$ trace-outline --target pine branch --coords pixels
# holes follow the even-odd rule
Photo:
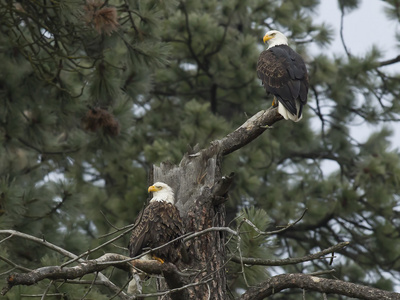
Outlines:
[[[138,226],[136,225],[130,225],[127,230],[126,230],[119,235],[96,247],[92,249],[90,249],[83,253],[78,256],[74,257],[73,259],[66,262],[62,265],[60,266],[63,267],[76,261],[79,261],[79,259],[90,254],[115,241],[122,237],[126,234],[132,231],[135,226]]]
[[[11,270],[18,269],[26,272],[30,272],[32,270],[19,265],[8,259],[2,256],[0,256],[0,260],[4,261],[4,262],[13,267],[13,269]],[[4,274],[10,273],[10,270],[4,273],[0,273],[0,277]]]
[[[257,237],[261,235],[272,235],[279,234],[289,229],[294,226],[299,222],[301,221],[308,209],[306,208],[303,212],[301,216],[296,220],[292,223],[290,223],[282,228],[274,231],[266,232],[261,231],[261,230],[254,225],[251,221],[246,218],[243,218],[241,222],[242,223],[246,223],[254,229],[258,234],[258,235],[254,237]]]
[[[123,255],[111,253],[107,253],[97,259],[89,260],[84,260],[80,258],[82,255],[77,256],[64,249],[39,238],[13,230],[0,230],[0,234],[10,234],[0,242],[1,243],[15,236],[36,242],[66,256],[74,259],[68,262],[79,261],[79,265],[72,267],[65,267],[66,263],[60,266],[51,266],[39,268],[25,273],[13,273],[7,277],[7,285],[1,290],[1,295],[5,295],[13,286],[20,285],[31,285],[36,283],[45,279],[69,281],[83,276],[88,274],[97,272],[100,280],[95,280],[90,284],[101,284],[107,286],[112,290],[122,299],[129,299],[129,297],[110,281],[100,272],[110,266],[122,269],[128,272],[132,267],[139,269],[145,273],[163,275],[170,290],[162,293],[167,294],[171,294],[171,299],[187,299],[187,290],[181,288],[186,285],[182,278],[189,275],[179,271],[175,265],[168,263],[162,264],[157,261],[151,261],[136,259],[142,256],[148,254],[155,249],[159,249],[179,239],[189,240],[204,234],[215,231],[224,231],[237,236],[237,232],[228,227],[212,227],[201,231],[184,235],[161,246],[145,252],[135,258],[131,258]],[[17,267],[16,264],[6,259],[2,259],[14,267]],[[102,245],[108,244],[108,242]]]
[[[39,238],[23,233],[13,230],[0,230],[0,234],[7,234],[8,236],[2,240],[0,242],[1,243],[13,237],[18,237],[35,242],[36,243],[41,244],[48,248],[61,254],[67,257],[75,258],[77,256],[76,255],[66,250],[47,241],[46,241],[44,237],[43,238]]]
[[[185,4],[182,2],[180,3],[182,11],[185,17],[185,28],[187,32],[187,43],[188,49],[192,57],[196,62],[199,68],[204,71],[207,76],[211,78],[214,76],[209,72],[209,69],[207,65],[203,62],[200,59],[196,53],[194,49],[192,44],[193,40],[192,38],[193,36],[190,28],[189,21],[189,15],[186,8]]]
[[[344,9],[345,8],[341,7],[341,11],[340,28],[340,36],[343,47],[348,58],[352,57],[351,56],[351,54],[348,49],[345,42],[343,33],[344,29],[344,16],[345,14]]]
[[[398,293],[381,290],[370,287],[338,280],[328,279],[302,274],[284,274],[275,276],[248,290],[238,299],[243,300],[260,300],[275,294],[287,288],[297,288],[305,290],[321,292],[327,294],[334,294],[346,296],[359,299],[371,300],[380,299],[400,300],[400,294]]]
[[[40,154],[53,155],[62,155],[74,153],[78,152],[81,149],[79,148],[66,150],[54,151],[43,150],[31,144],[25,140],[21,138],[18,138],[18,141],[25,146],[34,150],[38,153]]]
[[[119,254],[108,253],[96,259],[85,261],[73,267],[49,266],[36,269],[26,273],[14,273],[8,276],[7,281],[7,286],[2,289],[1,295],[5,295],[13,286],[20,285],[32,285],[46,279],[67,281],[78,278],[91,273],[99,272],[110,266],[118,268],[128,272],[133,267],[149,274],[162,274],[171,290],[162,292],[160,295],[171,294],[172,299],[187,299],[187,293],[186,288],[190,286],[184,283],[176,266],[170,263],[166,263],[162,264],[155,260],[134,260],[129,262],[130,258]],[[119,289],[118,295],[122,299],[129,299],[129,297]],[[103,284],[101,280],[93,280],[90,284]],[[201,285],[207,282],[202,282]]]
[[[149,274],[163,274],[170,290],[159,292],[163,295],[169,294],[172,299],[187,299],[187,290],[193,284],[187,284],[181,279],[185,276],[172,264],[168,263],[162,264],[157,261],[135,260],[119,254],[108,253],[98,258],[86,261],[79,259],[80,263],[73,267],[52,266],[39,268],[27,273],[15,273],[8,276],[7,281],[7,286],[3,288],[1,294],[5,295],[14,285],[32,285],[44,279],[70,281],[88,274],[97,272],[101,276],[99,272],[110,266],[116,267],[128,271],[133,267]],[[324,279],[304,274],[283,274],[271,278],[260,285],[249,289],[240,299],[262,299],[287,288],[299,288],[326,293],[331,293],[364,299],[400,299],[400,294],[345,282],[338,280]],[[253,265],[279,265],[292,264],[312,260],[341,249],[350,243],[344,242],[317,253],[296,259],[277,260],[271,264],[271,261],[231,256],[231,261]],[[0,242],[8,240],[12,236],[17,236],[40,243],[54,250],[67,256],[75,256],[69,252],[42,239],[11,230],[0,230],[0,234],[11,234]],[[127,300],[132,298],[114,285],[103,275],[100,280],[93,280],[91,284],[100,284],[105,285],[115,292],[120,299]],[[212,227],[198,232],[185,235],[181,237],[187,240],[212,231],[225,231],[234,235],[239,235],[238,231],[233,230],[228,227]],[[207,281],[202,280],[194,284],[207,284]],[[139,296],[148,297],[145,294]]]
[[[98,262],[98,264],[109,266],[109,265],[113,265],[116,263],[126,263],[140,258],[144,256],[152,253],[153,251],[161,249],[170,244],[182,239],[185,242],[207,233],[218,231],[221,232],[225,232],[238,236],[239,234],[238,232],[228,227],[211,227],[200,231],[196,232],[187,233],[176,238],[164,244],[146,251],[137,256],[131,258],[123,256],[123,260],[119,261],[110,261]],[[153,273],[156,274],[160,274],[158,273]],[[151,273],[153,272],[148,272]]]
[[[39,268],[27,273],[14,273],[9,275],[7,279],[7,286],[3,288],[1,294],[4,295],[14,286],[19,285],[31,285],[36,283],[45,279],[58,280],[66,280],[79,278],[87,274],[101,271],[107,267],[107,265],[102,265],[101,262],[108,261],[117,261],[113,266],[128,271],[130,267],[128,263],[122,264],[119,262],[127,257],[118,254],[108,253],[97,259],[85,261],[73,267],[50,266]]]
[[[328,254],[335,252],[349,245],[349,242],[343,242],[328,248],[316,253],[297,258],[290,258],[274,260],[243,257],[232,255],[230,258],[230,260],[237,263],[243,263],[249,265],[253,265],[276,266],[280,266],[292,264],[296,264],[317,259]]]
[[[51,243],[50,243],[43,238],[42,239],[26,234],[13,230],[0,230],[0,234],[8,234],[9,236],[5,238],[1,241],[0,242],[1,243],[6,240],[13,237],[18,237],[33,241],[33,242],[44,245],[44,246],[61,254],[67,257],[74,258],[78,256],[62,248]],[[99,273],[99,278],[102,282],[103,284],[115,292],[119,292],[120,288],[110,281],[106,276],[101,273]],[[84,262],[85,261],[81,259],[77,260],[80,262]],[[6,287],[2,289],[4,290]]]
[[[208,279],[208,280],[195,283],[188,284],[183,286],[179,288],[172,289],[167,291],[163,291],[154,293],[146,294],[139,294],[135,296],[139,299],[147,297],[152,297],[165,296],[172,293],[181,291],[187,289],[187,288],[196,286],[206,284],[212,281],[212,279]],[[180,298],[183,299],[187,299],[185,298]]]
[[[379,62],[379,65],[380,67],[389,65],[394,64],[398,62],[400,62],[400,55],[398,55],[398,56],[392,59],[387,60],[385,61]]]

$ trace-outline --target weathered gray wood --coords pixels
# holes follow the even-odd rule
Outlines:
[[[213,151],[204,151],[192,156],[187,153],[178,167],[167,163],[163,163],[158,167],[154,166],[153,173],[153,182],[160,181],[165,182],[174,188],[178,207],[185,225],[186,232],[198,231],[215,226],[225,226],[225,209],[222,203],[216,206],[213,203],[212,199],[216,196],[221,197],[213,194],[213,188],[221,180],[220,172],[218,148],[214,146]],[[224,235],[218,232],[210,232],[193,240],[188,243],[191,260],[190,269],[199,270],[203,270],[195,277],[190,280],[196,282],[204,281],[208,279],[207,275],[210,274],[216,279],[209,284],[212,285],[212,289],[205,285],[199,285],[190,289],[190,298],[193,299],[208,299],[209,289],[212,293],[211,299],[225,299],[226,292],[225,287],[226,285],[224,263],[225,258]]]
[[[167,163],[161,163],[160,166],[153,166],[153,182],[160,181],[165,182],[175,190],[176,204],[182,214],[186,214],[194,199],[198,198],[201,194],[202,189],[206,187],[211,189],[215,182],[216,176],[216,172],[220,172],[217,167],[217,160],[216,155],[209,157],[208,158],[205,152],[192,156],[187,153],[178,166]]]
[[[240,298],[240,300],[261,300],[274,294],[278,293],[282,290],[289,288],[300,288],[307,291],[317,291],[321,293],[343,295],[353,298],[369,300],[385,299],[390,300],[400,300],[400,294],[393,292],[381,290],[375,288],[352,283],[346,282],[339,280],[328,279],[312,276],[305,274],[282,274],[273,277],[258,285],[247,290]]]
[[[209,147],[201,150],[195,150],[184,155],[178,166],[168,163],[162,163],[158,166],[154,166],[149,179],[151,184],[158,181],[165,182],[175,190],[176,203],[185,225],[186,232],[196,232],[207,228],[225,226],[225,208],[224,204],[227,200],[227,194],[233,175],[222,176],[221,169],[222,157],[239,149],[253,140],[274,123],[282,119],[275,108],[271,108],[265,111],[261,111],[249,119],[245,123],[222,139],[211,142]],[[189,268],[198,271],[197,275],[190,278],[189,282],[203,282],[212,279],[209,283],[195,286],[189,289],[189,299],[206,299],[223,300],[227,299],[225,265],[226,261],[225,240],[225,232],[210,232],[188,242],[189,255],[192,259]],[[160,282],[159,289],[168,288]]]

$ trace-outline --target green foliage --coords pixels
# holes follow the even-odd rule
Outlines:
[[[229,240],[227,247],[230,254],[243,257],[263,258],[266,259],[271,257],[273,242],[273,238],[267,235],[260,234],[260,231],[265,231],[270,224],[270,220],[266,212],[261,209],[257,209],[253,206],[247,209],[243,209],[238,215],[236,219],[236,226],[240,234],[240,238],[236,237],[236,236]],[[246,288],[247,285],[253,285],[269,277],[268,268],[264,266],[248,266],[230,262],[228,266],[228,274],[231,278],[230,287],[232,293],[238,292],[242,288]],[[244,221],[249,220],[252,225]]]
[[[241,207],[255,206],[242,212],[261,230],[274,230],[296,220],[307,207],[307,214],[296,227],[277,236],[275,247],[246,224],[242,225],[241,248],[243,256],[266,258],[304,255],[342,241],[351,241],[350,245],[340,253],[342,260],[334,260],[335,276],[388,289],[400,278],[398,222],[400,162],[398,149],[392,149],[389,140],[393,134],[388,128],[400,119],[399,73],[388,74],[380,65],[385,50],[374,46],[358,56],[326,55],[334,33],[330,24],[314,22],[320,1],[211,0],[205,1],[112,0],[104,3],[61,1],[0,2],[0,143],[0,228],[18,230],[47,240],[78,254],[105,242],[99,237],[131,223],[147,199],[147,175],[152,165],[164,161],[179,163],[187,149],[197,144],[202,147],[234,130],[255,113],[270,106],[272,99],[266,95],[255,73],[257,58],[264,47],[261,36],[270,29],[276,28],[288,35],[291,46],[305,57],[310,76],[309,102],[301,123],[280,122],[247,146],[223,159],[223,168],[225,173],[236,172],[235,183],[227,205],[228,221],[234,219]],[[10,239],[3,242],[0,255],[29,268],[64,261],[50,250],[30,241]],[[228,284],[233,291],[246,287],[239,264],[230,264]],[[256,284],[268,275],[269,268],[244,266],[246,278],[250,284]],[[282,268],[283,271],[310,272],[328,269],[327,261],[319,260],[308,264]],[[44,282],[33,287],[14,288],[6,297],[19,299],[21,294],[42,294],[50,282]],[[88,287],[64,285],[56,289],[53,285],[49,292],[67,293],[70,298],[82,298]],[[88,125],[84,117],[94,108],[102,109],[108,118]],[[370,131],[368,139],[361,143],[351,126],[361,123]],[[337,1],[344,14],[357,9],[362,1]],[[93,287],[86,298],[101,299],[110,297],[110,291]],[[397,1],[386,1],[388,18],[399,20]],[[112,272],[112,280],[121,286],[127,281],[125,272]],[[95,257],[105,251],[127,253],[110,245],[91,255]],[[118,16],[105,22],[94,16],[107,12]],[[5,276],[11,267],[0,261],[0,275]],[[325,162],[333,163],[337,169],[329,173],[325,170]],[[322,49],[315,55],[307,51],[312,44]],[[107,129],[108,121],[118,128],[113,135]],[[127,236],[115,243],[123,248],[127,245]],[[235,254],[237,242],[233,241],[228,248]],[[393,274],[393,281],[384,277],[384,271]],[[297,299],[298,295],[285,295],[286,299]]]
[[[343,12],[347,12],[347,13],[352,11],[359,7],[359,6],[361,2],[360,0],[338,0],[338,3],[340,8]]]
[[[385,12],[388,18],[394,20],[394,21],[398,21],[400,17],[400,8],[397,1],[395,0],[383,0],[390,6],[386,6],[384,9]]]

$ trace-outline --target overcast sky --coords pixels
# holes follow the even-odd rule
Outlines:
[[[381,60],[385,60],[393,58],[400,54],[400,45],[396,40],[395,35],[396,31],[400,33],[400,24],[395,21],[391,21],[385,16],[384,9],[388,5],[380,0],[362,0],[360,8],[346,15],[344,19],[344,40],[349,51],[354,55],[362,55],[374,45],[378,45],[384,52],[384,56]],[[318,18],[319,23],[323,21],[334,26],[335,30],[335,39],[329,48],[329,52],[343,55],[344,51],[340,37],[340,22],[341,14],[337,4],[338,0],[321,0]],[[374,131],[376,131],[376,126],[367,126],[354,127],[352,131],[354,137],[357,132],[357,141],[364,141]],[[400,149],[400,123],[393,123],[391,127],[395,132],[391,140],[394,148]],[[381,69],[385,71],[400,73],[400,63],[398,63]],[[324,163],[323,168],[332,171],[337,169],[337,165],[333,163]],[[400,283],[395,288],[395,292],[400,292]],[[390,278],[391,274],[385,274]]]
[[[344,22],[344,38],[347,48],[352,55],[358,55],[363,56],[373,45],[377,45],[383,52],[384,56],[381,60],[385,60],[393,58],[400,54],[400,49],[395,37],[395,32],[400,30],[400,25],[398,22],[389,20],[385,15],[384,10],[387,4],[380,0],[362,0],[360,7],[352,12],[345,15]],[[340,27],[341,13],[338,7],[337,0],[321,0],[321,2],[318,13],[316,17],[316,22],[324,22],[332,26],[335,30],[334,39],[332,43],[325,49],[327,55],[343,55],[345,52],[340,37]],[[380,129],[375,125],[368,125],[364,123],[361,125],[351,127],[351,135],[359,142],[365,142],[371,133]],[[392,129],[394,133],[391,139],[392,145],[391,149],[400,149],[400,123],[393,123],[389,125],[386,122],[384,125]],[[338,166],[335,162],[323,161],[322,168],[325,174],[338,170]],[[381,69],[385,71],[400,73],[400,63],[398,63]],[[319,120],[316,116],[313,120],[318,128],[321,124]],[[315,49],[317,54],[322,49]],[[315,107],[315,102],[310,104]]]
[[[379,48],[384,50],[386,59],[392,58],[398,55],[400,49],[396,47],[395,31],[399,31],[399,23],[395,21],[391,21],[387,19],[384,12],[384,8],[388,6],[386,3],[380,0],[363,0],[360,7],[352,12],[345,15],[344,22],[344,38],[347,46],[350,52],[355,55],[364,53],[374,45],[379,45]],[[335,36],[335,40],[331,45],[335,52],[344,53],[339,34],[341,14],[337,4],[337,0],[322,0],[320,6],[318,20],[327,22],[336,28]],[[400,66],[398,65],[395,67],[399,70]]]
[[[344,22],[344,39],[349,52],[354,55],[363,55],[375,44],[383,51],[384,56],[381,60],[385,60],[393,58],[400,54],[400,49],[396,40],[395,35],[396,31],[400,31],[400,23],[390,20],[385,16],[384,9],[388,5],[384,2],[379,0],[362,0],[360,7],[352,12],[345,15]],[[325,22],[331,25],[335,28],[335,39],[329,47],[327,53],[342,55],[345,52],[340,38],[340,25],[341,13],[338,7],[337,0],[322,0],[319,9],[317,21],[321,22]],[[372,126],[362,125],[364,126],[354,127],[352,132],[357,134],[357,141],[364,142],[372,131],[376,131],[376,126]],[[400,149],[400,124],[392,124],[391,128],[395,131],[392,141],[394,148]],[[383,68],[382,70],[393,72],[400,73],[400,63]]]

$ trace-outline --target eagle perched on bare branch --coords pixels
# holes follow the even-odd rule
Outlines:
[[[303,106],[307,103],[307,97],[309,85],[308,75],[306,66],[301,56],[288,46],[288,41],[285,35],[280,32],[275,30],[271,30],[264,35],[263,42],[268,42],[269,47],[260,54],[257,65],[257,75],[261,80],[267,93],[273,94],[274,98],[273,105],[277,104],[279,113],[287,120],[289,119],[296,122],[302,119]]]

